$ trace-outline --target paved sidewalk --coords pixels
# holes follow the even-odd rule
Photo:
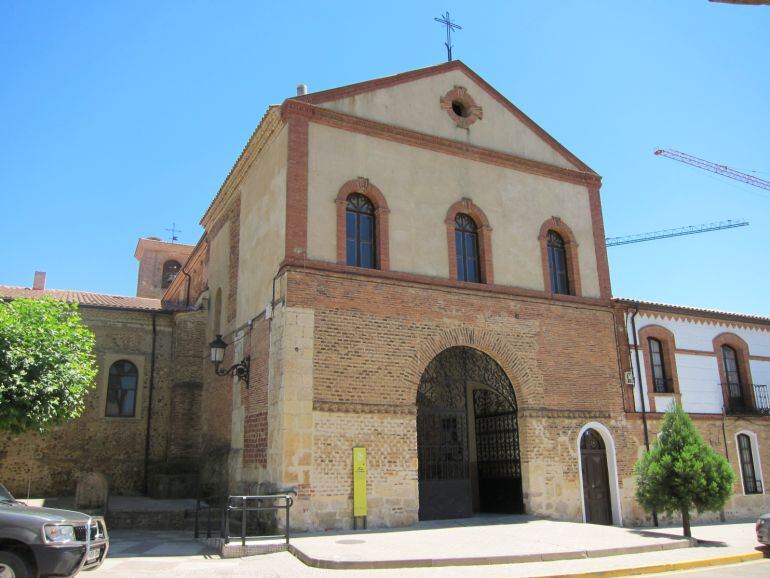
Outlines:
[[[428,529],[339,533],[296,537],[291,542],[314,544],[322,551],[327,541],[380,539],[388,550],[378,555],[392,558],[415,551],[421,533],[435,541],[434,546],[456,557],[470,558],[482,548],[488,553],[499,548],[508,555],[530,553],[536,543],[557,545],[565,552],[569,545],[594,543],[596,548],[584,548],[587,557],[552,561],[534,561],[511,564],[478,564],[432,567],[389,569],[324,569],[307,566],[288,552],[228,560],[220,559],[215,552],[192,540],[189,533],[116,531],[112,534],[110,555],[101,568],[88,574],[87,578],[120,578],[153,576],[194,578],[211,576],[276,578],[291,577],[339,577],[414,578],[428,576],[442,578],[478,577],[483,578],[561,576],[590,573],[594,575],[619,576],[645,568],[660,572],[668,565],[700,565],[706,562],[727,564],[731,556],[759,556],[752,522],[693,526],[693,536],[705,542],[698,546],[592,558],[590,553],[631,543],[617,541],[615,537],[624,534],[641,538],[649,544],[681,543],[681,528],[625,529],[531,519],[513,530],[476,519],[476,525],[461,525]],[[520,542],[509,542],[506,532],[519,532]],[[364,545],[342,543],[333,547],[342,550]],[[610,531],[612,535],[611,542],[602,543]],[[324,555],[328,557],[339,550],[328,550]]]
[[[405,529],[363,531],[345,534],[338,532],[298,536],[292,540],[291,551],[306,564],[321,568],[352,569],[405,568],[538,562],[598,557],[687,548],[694,544],[679,535],[668,535],[610,526],[588,525],[539,519],[527,516],[486,516],[467,519],[420,523]]]

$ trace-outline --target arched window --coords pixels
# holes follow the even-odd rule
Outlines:
[[[347,265],[366,268],[376,268],[375,249],[375,215],[374,207],[367,197],[358,193],[348,195],[346,210],[346,248],[347,256],[346,261]]]
[[[132,362],[125,360],[121,360],[113,363],[109,370],[106,408],[105,415],[108,417],[134,417],[135,413],[135,409],[138,380],[138,372],[136,367]]]
[[[653,391],[656,393],[673,393],[672,380],[668,374],[664,358],[663,344],[657,339],[649,338],[648,341],[653,381]]]
[[[735,349],[727,345],[723,345],[721,348],[724,371],[728,391],[730,408],[734,410],[738,410],[745,409],[746,405],[738,359],[738,355]]]
[[[757,478],[754,460],[754,454],[751,438],[746,434],[741,433],[737,435],[739,455],[744,492],[746,494],[758,494],[763,493],[761,482]]]
[[[547,248],[551,287],[553,293],[570,295],[570,283],[568,273],[567,256],[565,248],[565,243],[561,235],[554,231],[548,231],[547,236]]]
[[[455,244],[457,267],[457,279],[461,281],[475,282],[476,283],[480,282],[478,239],[477,225],[472,218],[465,214],[460,213],[455,216]]]
[[[164,263],[163,267],[161,288],[165,289],[165,288],[169,287],[179,272],[181,268],[180,263],[174,260],[169,260]]]

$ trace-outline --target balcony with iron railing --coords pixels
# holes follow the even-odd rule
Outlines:
[[[653,378],[653,392],[657,394],[674,393],[673,383],[673,379],[669,377],[664,378]]]
[[[728,415],[766,415],[770,416],[770,396],[767,385],[757,384],[744,384],[728,383],[722,385],[728,393],[727,401],[725,410]]]

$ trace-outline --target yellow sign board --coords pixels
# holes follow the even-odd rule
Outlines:
[[[353,447],[353,513],[354,517],[361,517],[367,515],[367,485],[366,481],[367,469],[367,463],[366,448],[362,447]]]

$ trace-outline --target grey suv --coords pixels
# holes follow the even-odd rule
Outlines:
[[[100,566],[107,554],[109,544],[106,526],[102,517],[92,517],[79,512],[50,508],[30,507],[14,499],[5,487],[0,483],[0,578],[35,578],[39,576],[75,576],[82,569],[92,569]]]

